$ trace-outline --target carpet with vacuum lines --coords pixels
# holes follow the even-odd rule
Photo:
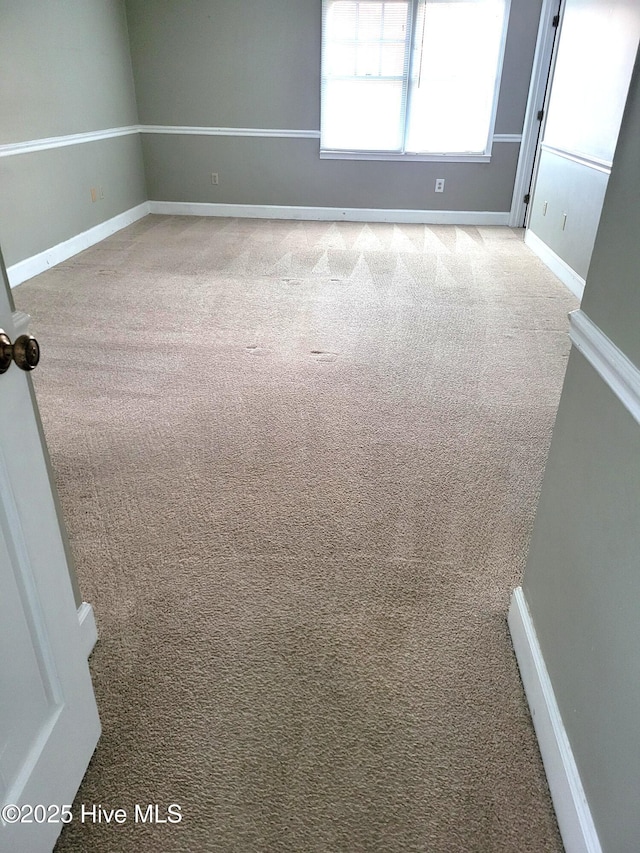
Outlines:
[[[510,592],[520,583],[569,348],[567,313],[577,302],[522,242],[522,232],[505,228],[282,221],[150,216],[14,290],[17,307],[29,313],[44,354],[34,379],[83,595],[94,607],[101,635],[90,662],[104,732],[75,803],[128,810],[122,825],[75,821],[63,830],[56,853],[558,853],[562,847],[506,623]],[[180,806],[180,823],[135,822],[135,805]]]

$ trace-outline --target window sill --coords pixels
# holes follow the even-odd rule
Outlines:
[[[473,163],[489,163],[491,159],[491,154],[408,154],[384,152],[320,150],[320,159],[348,160],[406,162]]]

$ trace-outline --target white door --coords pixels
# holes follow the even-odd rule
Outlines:
[[[49,853],[70,814],[64,807],[72,803],[100,735],[100,725],[85,653],[82,647],[77,612],[69,575],[66,555],[37,408],[29,375],[13,363],[0,377],[0,852],[5,853]],[[14,343],[16,337],[12,300],[0,252],[0,326]]]

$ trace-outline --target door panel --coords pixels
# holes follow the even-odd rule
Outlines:
[[[0,549],[0,564],[12,567],[8,582],[3,587],[0,603],[0,621],[3,650],[22,649],[21,655],[3,653],[0,663],[0,722],[0,794],[9,802],[12,798],[12,788],[20,772],[31,744],[56,711],[51,674],[38,651],[38,640],[34,633],[33,620],[28,619],[25,605],[26,591],[18,589],[18,578],[24,574],[18,569],[7,548],[8,537],[6,519],[2,518],[0,522],[2,529]],[[0,488],[4,491],[6,487],[0,471]]]
[[[0,805],[71,805],[99,737],[100,727],[88,666],[82,647],[76,607],[70,581],[63,537],[58,514],[30,376],[12,364],[0,380]],[[63,824],[58,822],[11,823],[0,818],[0,851],[38,853],[51,850]],[[14,341],[13,306],[0,255],[0,325]]]

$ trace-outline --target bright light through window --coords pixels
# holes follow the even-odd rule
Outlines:
[[[430,154],[485,154],[489,148],[509,0],[323,0],[322,139],[322,150]]]

